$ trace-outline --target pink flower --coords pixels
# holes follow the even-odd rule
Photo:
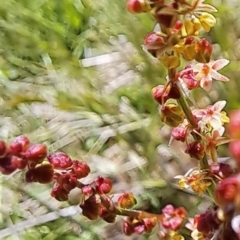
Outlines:
[[[193,110],[193,114],[199,119],[200,119],[199,124],[201,126],[206,126],[204,125],[209,124],[215,129],[220,129],[223,123],[223,118],[225,115],[222,111],[226,104],[226,101],[222,100],[224,101],[219,101],[217,102],[213,105],[208,106],[206,109],[199,109]],[[224,120],[225,122],[225,119]]]
[[[196,74],[195,79],[196,77],[196,80],[200,81],[200,85],[204,90],[209,91],[211,87],[212,83],[212,79],[225,82],[229,81],[229,78],[228,78],[217,72],[217,71],[221,69],[229,63],[229,60],[223,59],[219,59],[219,60],[208,62],[210,63],[203,63],[205,64],[200,63],[196,64],[193,68],[193,69]]]

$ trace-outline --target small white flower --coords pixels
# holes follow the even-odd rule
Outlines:
[[[212,85],[212,79],[225,82],[230,81],[230,79],[223,75],[217,72],[217,71],[221,69],[229,63],[229,60],[225,59],[219,59],[219,60],[208,62],[210,63],[198,63],[194,66],[193,67],[193,71],[194,71],[196,75],[195,76],[196,80],[200,81],[200,85],[204,90],[209,91]]]
[[[221,130],[222,124],[222,114],[221,112],[224,107],[225,107],[226,103],[226,102],[224,99],[223,101],[219,101],[217,102],[213,105],[208,106],[206,109],[199,109],[193,110],[193,114],[200,120],[199,124],[200,128],[201,126],[205,126],[206,124],[210,124],[214,129],[218,129],[220,134],[221,131],[222,133],[222,128]]]

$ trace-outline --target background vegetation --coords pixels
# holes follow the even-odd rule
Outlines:
[[[158,213],[166,203],[185,206],[192,214],[208,206],[207,199],[198,199],[188,192],[180,191],[172,179],[175,175],[184,173],[186,167],[196,165],[181,150],[181,145],[173,142],[173,149],[168,147],[169,129],[162,126],[158,114],[157,104],[153,100],[151,94],[152,87],[165,81],[165,72],[161,65],[142,50],[141,45],[147,32],[152,30],[154,26],[151,16],[143,15],[134,16],[125,11],[126,0],[118,1],[100,0],[96,1],[82,0],[39,0],[32,1],[19,0],[1,1],[0,10],[0,124],[0,138],[9,141],[15,136],[25,133],[32,141],[46,143],[51,151],[65,151],[74,158],[83,159],[89,163],[92,169],[92,175],[85,181],[89,181],[98,175],[109,176],[114,182],[114,192],[131,191],[136,194],[139,204],[135,207]],[[69,206],[78,203],[78,194],[73,192],[68,203],[59,203],[50,197],[50,186],[24,183],[24,176],[20,171],[11,176],[1,176],[0,239],[42,239],[47,240],[60,239],[68,240],[127,239],[121,232],[121,219],[110,225],[100,221],[90,222],[79,213],[79,208]],[[230,84],[217,83],[207,97],[205,92],[199,91],[194,93],[202,106],[220,99],[228,99],[228,110],[240,107],[239,83],[240,33],[240,25],[238,15],[240,4],[236,1],[218,0],[212,1],[217,7],[219,11],[216,15],[219,24],[206,36],[214,45],[214,58],[227,57],[232,63],[223,71],[231,80]],[[155,233],[150,235],[130,237],[132,239],[156,239]],[[224,156],[226,149],[220,149]]]

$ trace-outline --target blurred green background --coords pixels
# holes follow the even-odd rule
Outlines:
[[[143,37],[154,28],[154,21],[150,16],[143,14],[135,16],[128,13],[125,6],[126,0],[117,1],[103,0],[94,1],[86,0],[37,0],[33,1],[21,0],[8,0],[0,3],[0,101],[1,107],[0,124],[0,138],[9,141],[19,134],[25,134],[34,142],[47,143],[50,152],[65,151],[73,158],[86,160],[92,168],[92,175],[85,180],[89,182],[99,175],[110,177],[114,183],[113,193],[132,191],[137,197],[138,203],[136,208],[158,213],[168,203],[178,206],[185,206],[191,216],[209,206],[207,199],[198,198],[187,192],[180,191],[172,178],[176,175],[182,174],[197,164],[186,156],[180,143],[172,143],[172,149],[168,147],[170,129],[162,126],[158,113],[158,107],[151,95],[151,89],[158,84],[165,83],[165,71],[162,65],[142,50]],[[62,240],[157,239],[156,232],[147,235],[127,237],[122,234],[121,217],[113,224],[107,224],[102,221],[91,222],[80,215],[79,207],[70,207],[78,202],[77,193],[72,193],[69,203],[59,203],[50,197],[50,186],[24,183],[24,176],[20,171],[11,176],[1,176],[0,195],[0,239],[52,240],[57,239]],[[200,106],[215,102],[219,99],[228,99],[227,111],[240,107],[239,81],[240,35],[240,21],[238,14],[240,5],[237,1],[210,1],[220,10],[215,15],[217,19],[217,26],[205,36],[213,43],[215,59],[223,57],[232,61],[222,72],[232,79],[230,83],[214,83],[214,89],[208,93],[201,90],[194,92]],[[223,157],[226,151],[220,149],[220,153]]]

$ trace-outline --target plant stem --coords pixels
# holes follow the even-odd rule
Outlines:
[[[181,89],[177,86],[180,93],[180,97],[178,100],[178,102],[182,109],[186,117],[186,118],[193,129],[198,129],[198,125],[193,115],[189,105]],[[205,170],[209,169],[209,167],[206,154],[204,154],[204,156],[199,162],[199,166],[201,170]],[[168,72],[169,80],[174,82],[176,79],[176,69],[169,69]],[[213,184],[208,187],[208,192],[211,197],[213,196],[214,188]],[[201,138],[198,134],[194,133],[192,134],[195,140],[201,140]]]
[[[186,118],[193,129],[197,129],[198,127],[198,125],[193,115],[189,105],[181,89],[177,86],[180,93],[180,97],[178,100],[178,102],[182,109],[186,117]],[[202,170],[210,169],[207,161],[206,153],[203,158],[204,159],[201,159],[199,163],[201,171]],[[169,80],[171,81],[175,81],[176,75],[176,69],[170,69],[168,70]],[[197,140],[201,140],[201,137],[198,135],[193,133],[193,137]]]
[[[159,219],[160,217],[161,219],[161,215],[157,214],[154,214],[143,211],[133,210],[127,209],[116,207],[115,209],[115,213],[118,215],[131,217],[139,219],[148,218],[152,218],[154,217]]]

